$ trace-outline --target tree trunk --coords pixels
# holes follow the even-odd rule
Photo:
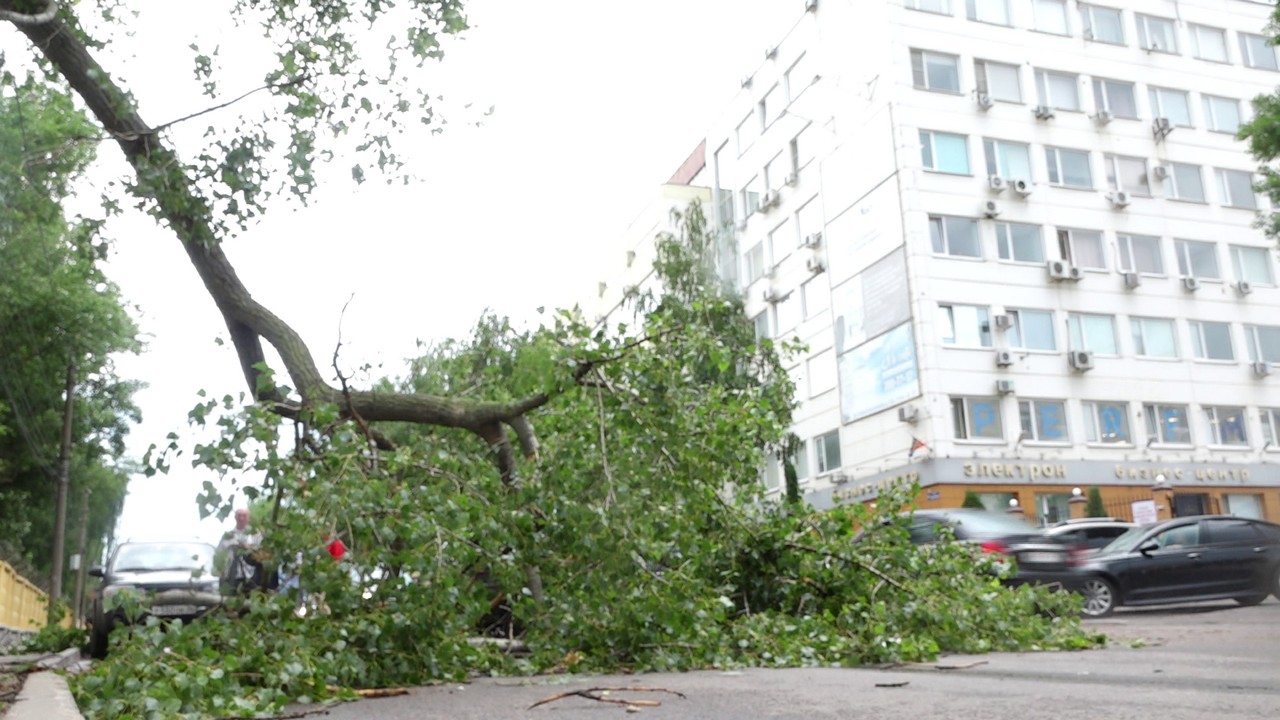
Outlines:
[[[63,560],[65,540],[67,493],[69,478],[72,435],[72,415],[75,384],[73,363],[69,362],[67,367],[65,391],[65,402],[61,445],[55,480],[56,488],[56,502],[49,604],[49,619],[53,622],[57,603],[62,599]]]
[[[84,619],[83,608],[84,587],[87,571],[86,553],[87,547],[87,536],[89,513],[89,505],[91,494],[90,488],[86,487],[82,492],[77,543],[77,551],[79,559],[79,564],[76,570],[72,609],[74,626],[82,628]]]

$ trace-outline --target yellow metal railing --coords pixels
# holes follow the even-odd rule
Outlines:
[[[47,617],[47,595],[31,582],[17,573],[8,563],[0,561],[0,627],[24,631],[39,630],[45,626]]]

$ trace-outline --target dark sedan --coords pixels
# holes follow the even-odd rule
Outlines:
[[[912,542],[921,545],[938,540],[940,528],[947,527],[958,541],[972,543],[986,552],[1000,554],[1016,561],[1016,573],[1007,580],[1007,584],[1037,583],[1042,584],[1059,584],[1069,587],[1079,578],[1071,570],[1071,548],[1063,541],[1045,536],[1040,530],[1019,517],[992,511],[962,508],[917,510],[909,516],[907,528]]]
[[[1280,525],[1263,521],[1229,516],[1198,516],[1170,520],[1132,529],[1090,557],[1077,569],[1082,576],[1078,586],[1084,597],[1084,615],[1094,617],[1107,616],[1118,606],[1138,606],[1213,600],[1233,599],[1243,605],[1259,604],[1270,594],[1280,595]]]

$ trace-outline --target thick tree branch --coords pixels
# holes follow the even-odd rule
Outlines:
[[[21,27],[36,25],[49,22],[55,18],[60,8],[58,3],[54,0],[48,0],[43,9],[34,13],[26,13],[0,7],[0,20],[8,21]]]

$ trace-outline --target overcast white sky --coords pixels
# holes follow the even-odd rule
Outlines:
[[[415,341],[464,335],[485,307],[527,321],[537,306],[564,307],[591,290],[600,273],[600,247],[612,247],[626,226],[699,141],[712,120],[738,89],[738,79],[762,61],[765,46],[780,39],[803,12],[803,0],[550,0],[473,0],[468,5],[472,28],[433,72],[452,101],[496,110],[479,129],[451,123],[443,135],[425,136],[415,149],[413,170],[427,180],[415,187],[390,189],[372,183],[355,193],[347,184],[322,190],[309,210],[281,211],[226,247],[251,292],[303,334],[323,369],[330,365],[343,304],[352,299],[342,324],[343,362],[347,368],[380,363],[394,375],[401,359],[414,353]],[[232,351],[214,344],[226,328],[173,237],[136,216],[112,223],[117,252],[109,270],[128,300],[139,305],[150,348],[144,356],[120,362],[120,373],[150,383],[137,397],[146,419],[132,434],[130,450],[138,458],[152,442],[163,447],[168,432],[187,433],[185,417],[203,387],[215,398],[246,389]],[[104,57],[104,65],[136,94],[146,121],[158,123],[201,109],[210,101],[172,88],[194,86],[188,45],[194,32],[223,22],[215,3],[128,2],[144,12],[133,28],[132,58]],[[217,538],[224,525],[199,519],[194,499],[202,481],[217,478],[181,457],[168,476],[133,479],[121,524],[120,537],[162,534]],[[104,177],[124,172],[117,148],[103,144]],[[238,89],[249,89],[262,73],[255,69]],[[223,49],[242,47],[226,36]]]

